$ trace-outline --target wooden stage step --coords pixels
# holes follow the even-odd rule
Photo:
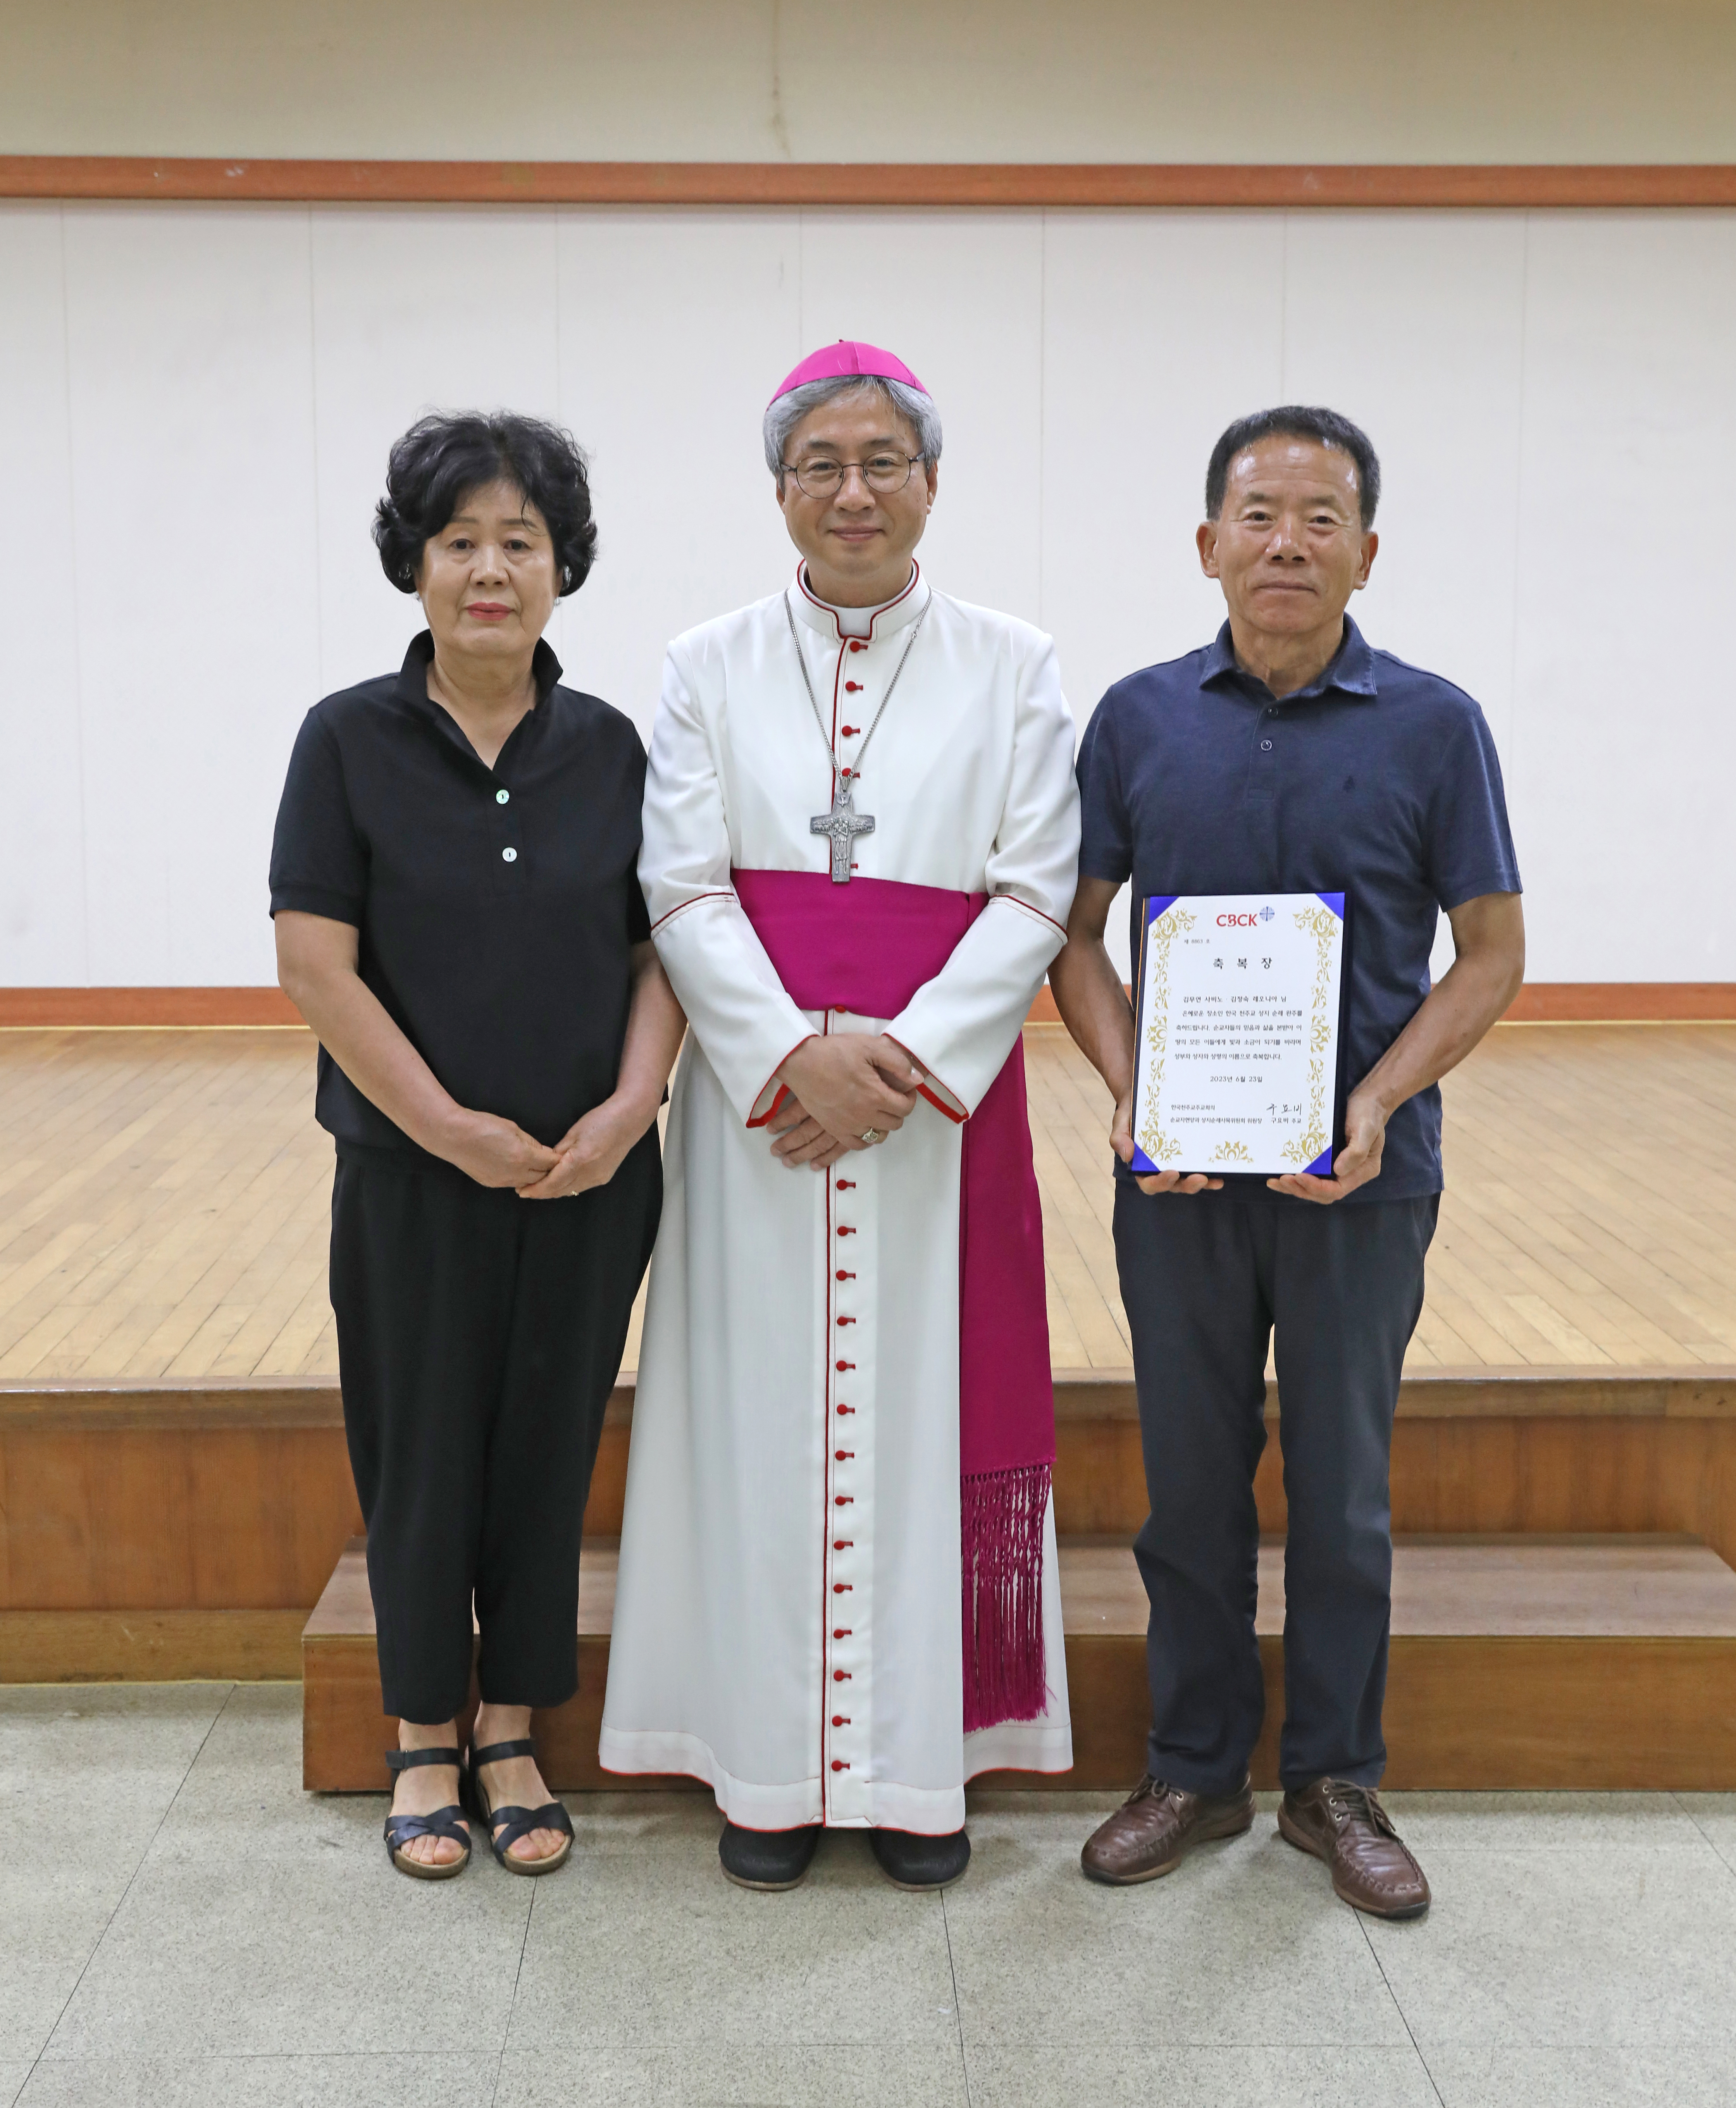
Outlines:
[[[1390,1786],[1472,1790],[1725,1789],[1736,1787],[1736,1572],[1694,1538],[1655,1537],[1402,1539],[1396,1545],[1393,1633],[1386,1715]],[[1125,1790],[1140,1776],[1148,1715],[1144,1667],[1145,1599],[1126,1542],[1063,1540],[1060,1558],[1076,1764],[1062,1777],[989,1774],[978,1785]],[[382,1716],[363,1542],[347,1546],[303,1634],[304,1784],[327,1790],[386,1790],[396,1725]],[[562,1792],[691,1784],[688,1780],[626,1780],[600,1771],[596,1755],[613,1607],[616,1547],[602,1540],[587,1546],[580,1569],[580,1693],[534,1722],[548,1782]],[[1283,1547],[1262,1547],[1257,1626],[1267,1689],[1267,1724],[1253,1765],[1256,1786],[1273,1786],[1283,1704]]]
[[[0,1682],[299,1676],[300,1629],[346,1539],[360,1529],[335,1379],[258,1378],[121,1382],[0,1382]],[[1392,1514],[1400,1534],[1686,1533],[1736,1564],[1736,1365],[1691,1368],[1539,1367],[1415,1371],[1401,1385],[1392,1458]],[[1133,1535],[1145,1515],[1144,1486],[1134,1386],[1124,1375],[1057,1368],[1056,1516],[1063,1537]],[[609,1408],[586,1518],[597,1540],[619,1533],[634,1391],[625,1376]],[[1256,1484],[1263,1530],[1284,1530],[1281,1404],[1274,1385],[1267,1394],[1269,1439]]]

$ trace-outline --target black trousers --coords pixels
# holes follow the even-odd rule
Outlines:
[[[1274,1331],[1288,1521],[1285,1561],[1285,1714],[1279,1770],[1287,1789],[1329,1775],[1374,1786],[1385,1767],[1382,1723],[1391,1610],[1390,1446],[1404,1354],[1423,1308],[1425,1255],[1435,1229],[1440,1197],[1324,1206],[1144,1194],[1118,1181],[1114,1222],[1120,1282],[1131,1331],[1151,1513],[1134,1547],[1150,1603],[1148,1655],[1152,1714],[1148,1763],[1153,1775],[1196,1793],[1229,1793],[1239,1785],[1263,1723],[1264,1689],[1255,1628],[1259,1529],[1252,1483],[1264,1444],[1265,1366]]]
[[[417,1723],[439,1724],[464,1708],[471,1683],[473,1601],[481,1639],[477,1678],[485,1702],[541,1707],[561,1704],[577,1690],[576,1615],[581,1520],[607,1401],[618,1371],[634,1295],[651,1252],[661,1202],[661,1164],[654,1128],[634,1147],[609,1186],[557,1202],[521,1202],[510,1189],[486,1190],[453,1168],[374,1152],[340,1156],[334,1183],[331,1275],[349,1452],[364,1519],[385,1711]]]

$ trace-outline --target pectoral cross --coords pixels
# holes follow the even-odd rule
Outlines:
[[[873,816],[856,813],[853,805],[854,786],[841,777],[835,781],[834,799],[831,812],[810,818],[810,833],[831,838],[831,879],[834,884],[846,884],[850,881],[852,850],[855,837],[873,831],[876,823]]]

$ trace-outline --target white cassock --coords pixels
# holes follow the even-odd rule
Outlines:
[[[670,645],[651,749],[640,870],[660,956],[692,1025],[671,1094],[662,1224],[653,1259],[634,1416],[600,1761],[615,1773],[688,1773],[707,1782],[731,1821],[768,1831],[819,1822],[945,1835],[964,1822],[964,1781],[988,1768],[1065,1771],[1072,1760],[1052,1501],[1045,1524],[1041,1601],[1048,1703],[1039,1718],[963,1732],[959,1490],[960,1127],[1003,1066],[1063,934],[1075,889],[1080,836],[1072,727],[1051,639],[1022,622],[935,593],[915,570],[909,588],[846,638],[838,616],[804,584],[688,633]],[[826,873],[831,850],[808,824],[832,805],[834,767],[853,769],[908,645],[909,655],[865,756],[857,806],[876,822],[853,849],[859,876],[993,896],[938,974],[892,1019],[796,1008],[733,890],[734,871]],[[765,1129],[783,1060],[813,1033],[887,1031],[929,1071],[928,1093],[897,1133],[821,1174],[775,1161]],[[791,615],[825,729],[803,687]]]

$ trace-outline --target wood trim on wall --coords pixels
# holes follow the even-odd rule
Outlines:
[[[0,1029],[252,1027],[300,1027],[304,1021],[286,995],[268,986],[229,988],[0,988]],[[1612,984],[1527,983],[1506,1015],[1505,1023],[1736,1021],[1736,981],[1692,984],[1635,982]],[[1052,993],[1045,984],[1031,1005],[1028,1022],[1053,1023],[1059,1021]]]
[[[90,1027],[304,1027],[304,1020],[286,994],[273,987],[84,988],[0,988],[0,1029]]]
[[[1736,982],[1692,983],[1637,982],[1612,984],[1526,983],[1503,1020],[1510,1024],[1555,1022],[1683,1022],[1736,1020]]]
[[[0,196],[11,198],[326,202],[1024,208],[1673,208],[1736,206],[1736,164],[1184,164],[402,161],[0,155]]]

